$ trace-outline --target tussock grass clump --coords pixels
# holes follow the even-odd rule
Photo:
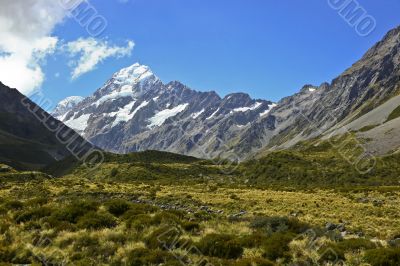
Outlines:
[[[79,228],[84,229],[96,229],[96,230],[104,228],[111,228],[116,226],[117,224],[115,218],[111,215],[107,213],[104,213],[91,211],[79,218],[77,225]]]
[[[12,200],[8,201],[7,200],[4,204],[3,202],[3,208],[7,210],[19,210],[23,208],[24,206],[24,205],[21,201],[17,200]]]
[[[277,232],[283,232],[287,231],[295,233],[301,233],[305,231],[311,227],[305,223],[299,221],[298,219],[285,217],[278,217],[276,216],[272,217],[258,216],[253,219],[250,224],[250,228],[262,231],[268,234],[271,234]]]
[[[84,200],[82,201],[75,201],[63,208],[59,209],[54,213],[53,212],[52,218],[55,220],[62,221],[66,221],[72,223],[77,223],[78,219],[82,216],[91,211],[95,211],[97,210],[99,205],[98,203],[93,201]]]
[[[139,214],[141,215],[137,215],[129,217],[126,221],[126,225],[128,229],[133,229],[139,232],[140,232],[144,231],[147,227],[151,226],[153,220],[151,216],[147,214]]]
[[[366,252],[365,257],[365,261],[375,266],[391,266],[400,265],[400,248],[380,248],[382,249],[369,250]]]
[[[53,209],[49,207],[34,207],[34,208],[23,211],[16,216],[15,221],[18,223],[27,222],[29,221],[41,219],[41,218],[50,216],[53,212]]]
[[[130,252],[127,257],[127,261],[125,265],[130,266],[149,265],[164,265],[175,266],[182,265],[180,261],[175,258],[172,254],[166,251],[156,250],[150,250],[143,248],[139,249],[135,249]]]
[[[275,260],[279,258],[286,258],[286,259],[290,257],[289,250],[290,250],[289,245],[289,244],[296,236],[295,234],[287,232],[278,232],[280,233],[275,233],[273,234],[265,240],[262,244],[262,248],[264,252],[263,257],[271,260]]]
[[[232,235],[220,234],[209,234],[200,240],[196,245],[203,253],[208,256],[221,258],[228,259],[235,259],[240,258],[243,253],[243,248],[240,243],[240,242],[236,237]]]
[[[107,208],[108,212],[109,212],[115,216],[119,217],[129,210],[131,208],[131,204],[128,202],[124,200],[120,199],[115,199],[110,201],[105,204]]]

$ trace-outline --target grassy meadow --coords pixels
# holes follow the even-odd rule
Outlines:
[[[251,165],[238,165],[222,164],[217,166],[212,162],[167,153],[145,152],[146,153],[117,156],[107,153],[104,164],[93,170],[68,161],[46,169],[54,175],[37,172],[23,172],[2,166],[0,193],[0,265],[30,264],[35,265],[223,265],[234,266],[279,265],[400,265],[400,212],[399,186],[369,186],[362,183],[351,186],[307,186],[282,179],[281,185],[256,182],[249,175]],[[275,153],[269,159],[269,167],[276,167],[291,154]],[[63,175],[56,177],[56,172],[60,173],[60,165],[64,165]],[[263,163],[252,165],[256,171]]]

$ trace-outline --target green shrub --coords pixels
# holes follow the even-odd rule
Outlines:
[[[6,233],[9,229],[11,225],[12,224],[3,220],[1,220],[0,223],[0,233],[1,235]]]
[[[108,234],[106,238],[109,241],[120,244],[120,245],[124,245],[127,240],[127,235],[124,233],[113,232],[113,233]]]
[[[398,107],[394,109],[388,117],[386,122],[390,121],[399,117],[400,117],[400,106],[398,106]]]
[[[130,209],[131,205],[130,203],[124,200],[120,199],[114,199],[116,200],[112,200],[106,203],[107,210],[112,214],[118,217],[122,215]]]
[[[100,241],[95,237],[88,235],[90,234],[83,233],[80,237],[75,240],[73,244],[73,250],[78,253],[74,253],[71,257],[72,260],[77,261],[81,260],[85,258],[94,258],[104,260],[116,253],[117,247],[115,244],[111,245],[101,245]]]
[[[113,168],[110,173],[110,176],[113,177],[117,176],[119,172],[117,168]]]
[[[242,256],[243,252],[243,248],[240,243],[235,237],[231,235],[221,234],[209,234],[200,240],[197,246],[203,254],[208,256],[221,258],[228,259],[236,259]]]
[[[163,224],[174,225],[180,225],[180,220],[176,215],[172,213],[167,211],[163,211],[163,212],[158,213],[153,217],[152,222],[153,225],[159,225]]]
[[[235,200],[240,200],[240,197],[235,194],[231,194],[229,197],[230,199]]]
[[[51,215],[53,210],[51,208],[47,207],[37,207],[32,209],[31,209],[21,212],[23,213],[18,214],[16,218],[15,219],[17,223],[25,222],[33,220],[37,220]]]
[[[233,266],[272,266],[276,265],[272,262],[268,260],[260,258],[255,258],[253,259],[243,259],[239,260],[234,263],[233,262]]]
[[[200,225],[198,223],[194,222],[185,221],[181,223],[182,228],[186,231],[189,232],[196,232],[200,230]]]
[[[287,233],[279,232],[273,234],[263,242],[262,247],[262,248],[264,252],[263,257],[271,260],[275,260],[279,258],[286,258],[288,255],[289,249],[288,245],[292,240],[295,236],[294,234],[286,232]]]
[[[197,220],[206,221],[210,220],[213,216],[213,215],[207,212],[202,210],[202,211],[195,212],[194,215],[194,216]]]
[[[374,266],[395,266],[400,265],[400,248],[379,248],[381,249],[367,250],[365,254],[365,258],[364,256],[365,261]]]
[[[156,212],[158,209],[158,208],[151,205],[145,204],[135,204],[135,203],[130,205],[130,209],[127,211],[122,215],[122,219],[127,220],[131,218],[132,217],[142,214],[147,214]]]
[[[73,202],[65,207],[60,209],[54,213],[53,212],[52,218],[59,221],[66,221],[72,223],[76,223],[80,217],[91,211],[96,211],[98,207],[98,203],[91,201],[75,201],[77,202]]]
[[[142,266],[163,265],[173,265],[170,263],[179,263],[179,261],[170,253],[165,251],[155,250],[150,250],[143,248],[139,248],[141,249],[135,249],[130,252],[127,257],[127,263],[123,265],[132,266]],[[175,264],[178,265],[180,264]]]
[[[259,217],[255,217],[250,224],[250,228],[257,230],[260,230],[268,234],[279,232],[284,232],[289,231],[297,234],[302,233],[308,229],[309,225],[306,224],[299,221],[298,219],[285,217],[267,217],[261,216]]]
[[[261,246],[267,239],[267,236],[260,234],[255,233],[255,234],[243,236],[239,240],[242,246],[246,248],[257,248]]]
[[[191,240],[181,239],[182,232],[176,227],[171,227],[167,226],[156,230],[149,235],[145,240],[146,247],[153,249],[171,250],[179,248],[183,249],[188,248],[193,245],[192,244]]]
[[[15,250],[10,247],[0,246],[0,262],[6,262],[11,263],[13,259],[16,255],[16,250]]]
[[[348,251],[365,250],[374,249],[378,247],[377,244],[366,239],[360,238],[356,238],[352,239],[346,239],[336,244],[338,248],[344,251]]]
[[[362,250],[368,250],[377,248],[376,244],[366,239],[360,238],[354,239],[348,239],[332,244],[326,246],[321,248],[319,252],[321,256],[319,262],[322,264],[326,262],[334,262],[338,260],[345,260],[345,253],[350,252],[359,252]]]
[[[86,229],[95,229],[110,228],[115,227],[117,223],[116,222],[115,218],[111,215],[107,213],[99,213],[92,211],[79,218],[77,225],[79,228]]]
[[[339,260],[345,260],[345,254],[344,250],[335,245],[328,245],[330,246],[320,248],[319,252],[320,256],[319,261],[318,259],[319,264],[325,265],[327,262],[333,263],[337,262]]]
[[[27,205],[30,206],[39,205],[43,205],[47,203],[48,203],[48,198],[43,196],[39,197],[33,198],[28,201],[27,200]]]
[[[44,225],[52,229],[56,232],[69,231],[74,231],[77,229],[76,225],[71,223],[67,221],[58,220],[57,218],[52,215],[48,217],[44,217],[42,221],[43,221]]]
[[[16,200],[11,200],[13,201],[8,201],[3,204],[4,208],[6,208],[8,210],[19,210],[23,208],[24,204],[20,201]]]
[[[164,212],[172,214],[179,218],[180,220],[185,219],[186,213],[184,211],[178,210],[166,210],[168,211],[164,211]]]
[[[151,225],[152,221],[152,217],[150,215],[144,214],[140,214],[142,215],[138,215],[130,217],[126,222],[126,224],[127,228],[137,230],[135,231],[141,232],[146,228]]]

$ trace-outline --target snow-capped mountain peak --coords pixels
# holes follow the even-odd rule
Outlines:
[[[55,109],[54,108],[53,114],[56,118],[60,119],[61,118],[60,116],[64,114],[68,111],[73,108],[77,105],[84,100],[84,97],[78,96],[70,96],[59,102]]]
[[[136,63],[128,67],[124,68],[117,72],[113,75],[114,82],[122,84],[129,84],[131,85],[143,82],[149,79],[158,80],[158,78],[156,77],[148,66],[142,65],[138,63]]]
[[[233,93],[222,99],[216,92],[201,92],[193,90],[179,82],[175,81],[165,84],[155,76],[149,67],[136,63],[117,72],[98,90],[91,96],[72,108],[65,109],[65,113],[59,114],[60,120],[78,132],[87,139],[104,150],[122,153],[147,149],[165,150],[203,157],[209,157],[218,156],[217,142],[220,137],[220,133],[225,131],[225,137],[236,137],[240,128],[246,129],[242,125],[249,125],[262,118],[261,114],[271,109],[272,102],[264,100],[256,100],[244,93]],[[202,154],[202,150],[210,150],[207,155]]]
[[[63,107],[70,107],[79,103],[82,101],[83,101],[84,97],[78,96],[70,96],[59,102],[58,106]]]

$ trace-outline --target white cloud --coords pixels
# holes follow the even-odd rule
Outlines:
[[[37,91],[43,83],[45,76],[42,68],[45,61],[46,57],[52,54],[56,51],[57,45],[60,41],[57,37],[52,36],[52,32],[57,24],[61,23],[71,10],[66,8],[74,8],[85,0],[0,0],[0,81],[11,87],[16,88],[25,94],[29,95]],[[130,55],[134,46],[134,42],[128,42],[127,47],[110,46],[106,41],[100,41],[90,38],[88,39],[81,39],[67,44],[68,51],[73,58],[74,69],[72,74],[74,79],[87,72],[92,70],[105,59],[111,57],[119,57]]]
[[[75,79],[82,75],[95,69],[97,65],[103,61],[108,58],[114,57],[119,58],[126,56],[130,56],[135,45],[133,41],[128,41],[128,43],[125,47],[123,46],[115,46],[111,45],[106,41],[100,41],[93,38],[89,38],[85,39],[81,38],[75,41],[67,43],[65,47],[67,51],[73,59],[71,60],[71,64],[74,69],[71,74],[73,79]]]
[[[67,11],[60,6],[59,1],[51,0],[1,0],[0,17],[0,80],[7,85],[18,89],[25,94],[30,94],[40,87],[44,80],[44,74],[42,70],[41,65],[46,56],[54,52],[58,41],[57,37],[51,37],[51,33],[54,27],[63,20]]]

